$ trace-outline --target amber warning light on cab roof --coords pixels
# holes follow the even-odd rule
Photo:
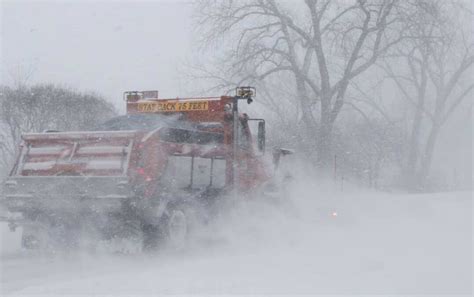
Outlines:
[[[159,98],[158,95],[158,91],[156,90],[152,90],[148,91],[130,91],[124,92],[124,100],[128,102],[136,102],[140,100],[156,100]]]

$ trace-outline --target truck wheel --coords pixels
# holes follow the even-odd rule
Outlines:
[[[176,210],[172,210],[169,217],[168,222],[168,237],[169,243],[172,248],[181,249],[185,246],[188,236],[188,221],[184,211],[178,209]]]
[[[143,251],[154,251],[159,248],[165,243],[167,236],[168,216],[163,215],[152,221],[143,221],[141,225],[141,229],[143,236]]]
[[[24,226],[23,229],[21,239],[21,247],[26,250],[43,250],[47,249],[50,244],[50,237],[48,231],[44,228],[39,227],[35,226]]]
[[[162,234],[160,226],[158,226],[150,224],[147,224],[142,226],[143,238],[143,250],[148,251],[152,251],[158,248]]]
[[[40,247],[40,239],[36,236],[32,234],[22,234],[21,242],[21,246],[23,249],[30,250],[39,249]]]

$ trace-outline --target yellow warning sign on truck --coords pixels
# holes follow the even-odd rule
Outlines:
[[[151,112],[149,113],[158,112],[178,112],[199,111],[207,111],[209,107],[208,101],[161,101],[163,102],[157,101],[139,102],[137,108],[139,112]]]

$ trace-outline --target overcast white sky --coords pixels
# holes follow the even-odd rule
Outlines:
[[[160,89],[160,97],[174,97],[183,95],[186,84],[178,75],[178,71],[193,48],[191,35],[191,5],[185,1],[158,0],[145,2],[133,1],[114,2],[110,1],[57,1],[53,2],[25,1],[1,1],[1,23],[2,27],[1,40],[1,79],[3,83],[12,84],[16,79],[25,77],[32,71],[29,83],[42,82],[52,82],[66,85],[82,90],[97,91],[105,96],[123,110],[121,95],[124,90]]]

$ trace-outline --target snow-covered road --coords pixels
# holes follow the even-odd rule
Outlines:
[[[451,296],[455,294],[470,296],[472,292],[472,192],[464,192],[416,195],[368,193],[335,193],[305,190],[293,191],[291,202],[286,207],[258,203],[240,206],[198,237],[189,249],[181,252],[163,251],[156,254],[127,255],[74,253],[40,257],[19,252],[19,233],[8,233],[6,226],[2,226],[1,281],[1,293],[6,296],[31,295],[38,296],[103,294],[107,295],[210,294],[381,294],[427,294]]]

